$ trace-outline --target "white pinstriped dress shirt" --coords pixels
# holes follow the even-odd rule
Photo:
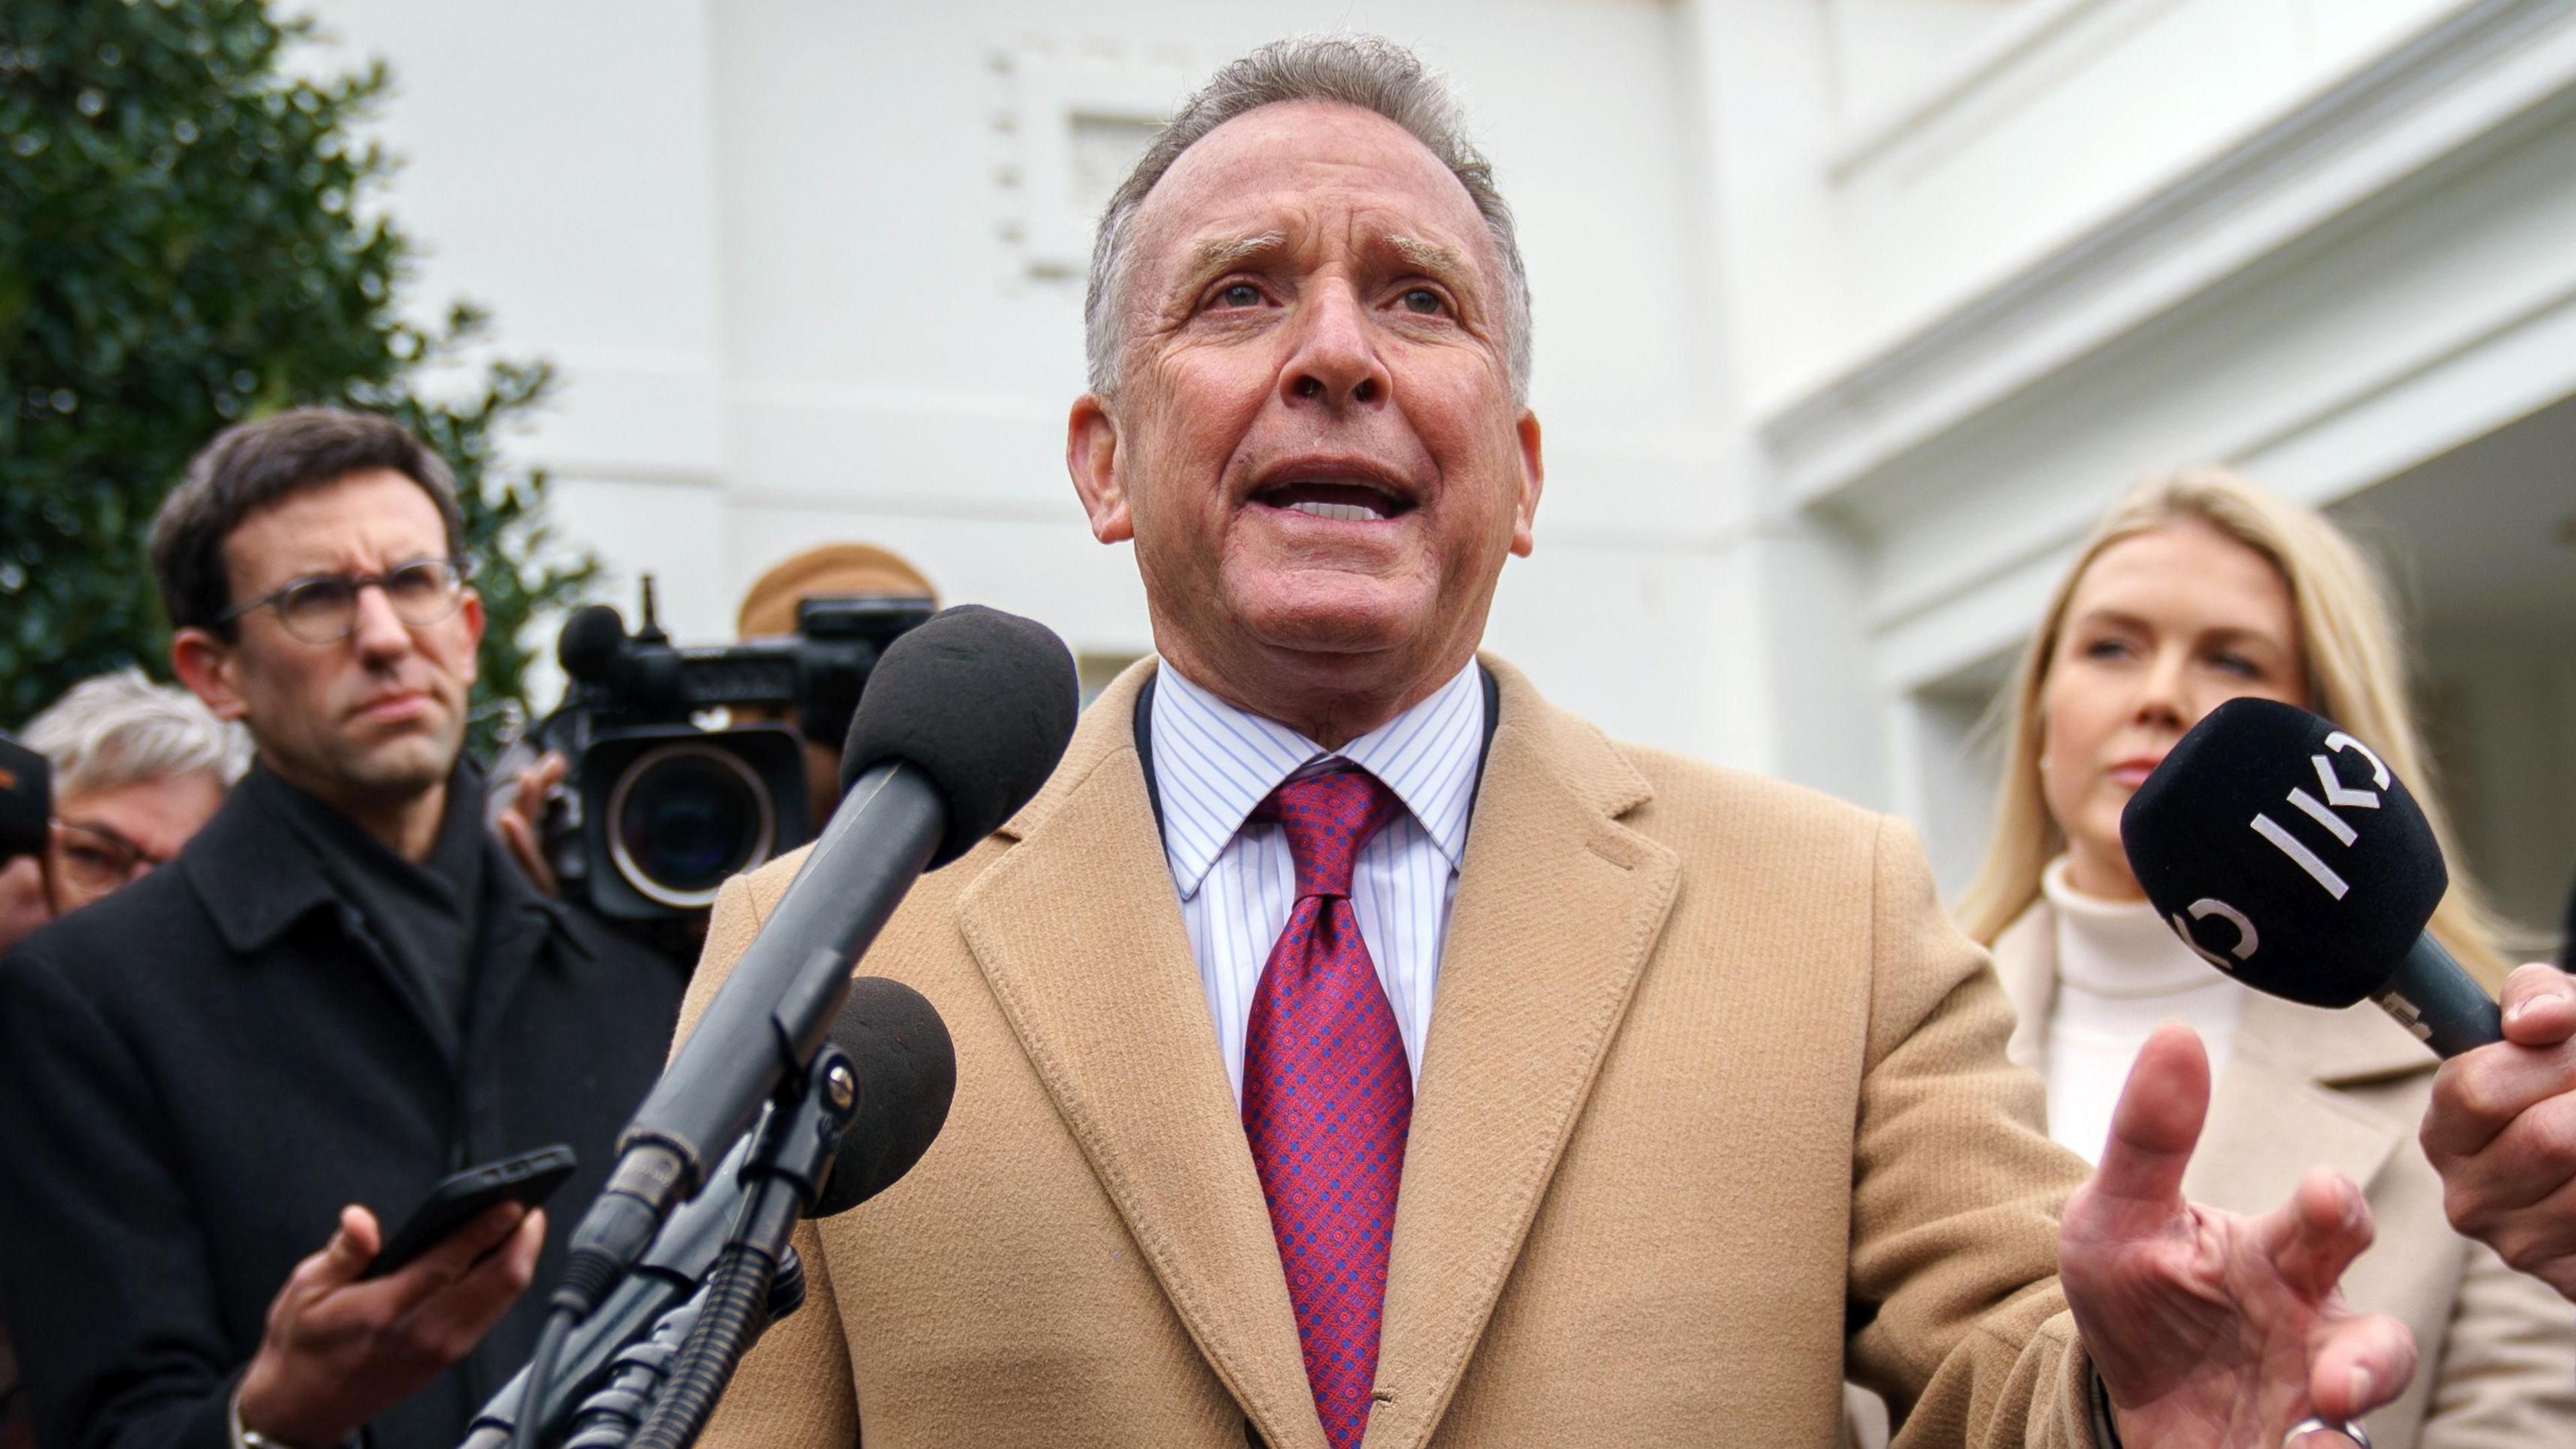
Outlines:
[[[1329,753],[1291,728],[1237,709],[1163,664],[1151,703],[1149,738],[1168,861],[1231,1083],[1241,1101],[1246,1026],[1261,973],[1294,905],[1294,867],[1284,834],[1276,824],[1247,824],[1252,811],[1282,782],[1342,760],[1361,767],[1387,785],[1405,805],[1356,857],[1351,899],[1360,930],[1395,1018],[1416,1083],[1471,812],[1485,733],[1483,682],[1472,662],[1445,686],[1384,725]]]

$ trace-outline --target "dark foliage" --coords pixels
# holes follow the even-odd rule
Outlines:
[[[532,613],[576,598],[596,564],[547,538],[543,475],[509,472],[495,456],[495,433],[545,395],[551,376],[543,363],[487,362],[467,387],[453,386],[483,319],[461,305],[433,330],[404,319],[396,300],[409,269],[406,239],[371,201],[393,162],[353,130],[388,80],[381,62],[354,76],[301,80],[281,70],[281,53],[305,30],[254,0],[11,0],[0,11],[0,722],[19,722],[80,678],[133,661],[166,674],[166,626],[144,562],[143,539],[157,504],[197,448],[227,423],[303,402],[339,401],[394,412],[444,455],[455,469],[491,626],[479,661],[478,736],[521,690],[529,653],[520,638]],[[450,385],[420,385],[443,369]]]

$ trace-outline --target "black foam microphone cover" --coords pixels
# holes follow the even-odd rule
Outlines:
[[[558,635],[557,658],[568,677],[587,683],[605,683],[627,637],[622,617],[613,606],[595,603],[574,611],[566,620]]]
[[[941,1131],[955,1091],[955,1061],[952,1041],[938,1011],[914,989],[885,977],[855,977],[845,1003],[831,1029],[829,1038],[851,1057],[859,1083],[857,1112],[843,1136],[831,1175],[808,1216],[825,1217],[845,1211],[883,1191],[912,1168]]]
[[[2430,826],[2404,785],[2369,747],[2314,714],[2279,702],[2241,697],[2221,705],[2187,732],[2138,790],[2122,813],[2121,836],[2133,874],[2161,915],[2200,955],[2257,990],[2316,1006],[2342,1008],[2379,995],[2407,958],[2448,887],[2447,870]]]
[[[982,606],[968,605],[946,609],[896,639],[881,656],[860,698],[843,754],[841,777],[845,790],[864,770],[893,760],[910,764],[930,777],[947,803],[947,829],[928,864],[934,869],[961,856],[1025,805],[1053,771],[1070,740],[1078,705],[1078,685],[1071,653],[1057,635],[1034,621]]]

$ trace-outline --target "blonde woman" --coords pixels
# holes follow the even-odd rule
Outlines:
[[[2210,1117],[2185,1185],[2193,1200],[2244,1212],[2283,1200],[2308,1167],[2330,1164],[2364,1185],[2378,1226],[2377,1244],[2344,1278],[2356,1307],[2396,1314],[2414,1329],[2424,1366],[2408,1395],[2366,1421],[2377,1449],[2576,1444],[2576,1323],[2555,1293],[2449,1230],[2439,1181],[2415,1140],[2437,1062],[2372,1005],[2331,1013],[2258,996],[2200,961],[2157,918],[2130,874],[2117,832],[2120,808],[2180,735],[2218,703],[2244,694],[2280,700],[2319,712],[2372,745],[2408,784],[2446,846],[2454,885],[2430,929],[2491,987],[2503,974],[2481,906],[2455,849],[2406,700],[2400,648],[2381,578],[2346,537],[2319,514],[2266,493],[2224,469],[2196,469],[2144,482],[2120,500],[2094,530],[2050,602],[2012,686],[1997,826],[1982,872],[1959,906],[1964,929],[1988,945],[2021,1017],[2011,1054],[2048,1078],[2051,1136],[2091,1160],[2101,1152],[2116,1095],[2141,1044],[2160,1021],[2178,1018],[2199,1030],[2216,1076]]]

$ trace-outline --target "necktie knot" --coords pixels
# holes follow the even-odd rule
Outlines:
[[[1295,870],[1297,898],[1349,896],[1357,854],[1403,806],[1396,794],[1372,775],[1356,767],[1342,766],[1282,783],[1260,806],[1254,818],[1275,820],[1283,830]]]

